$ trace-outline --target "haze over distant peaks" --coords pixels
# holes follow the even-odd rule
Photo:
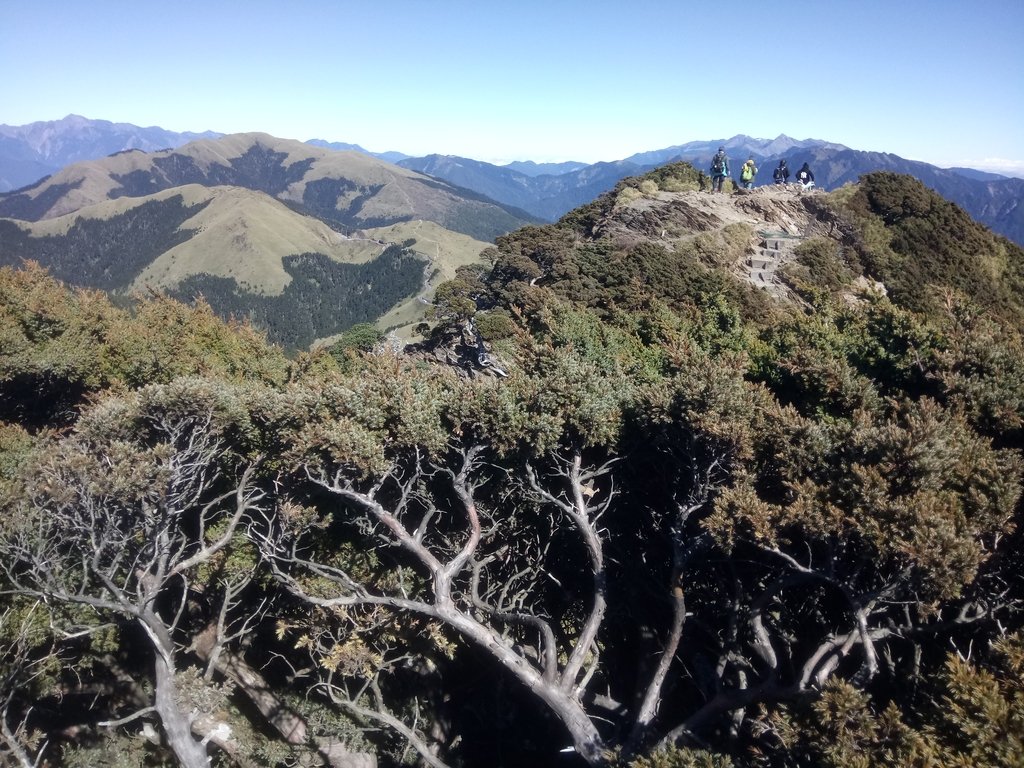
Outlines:
[[[138,149],[149,152],[178,147],[196,139],[215,138],[224,135],[211,131],[197,132],[175,132],[154,126],[142,127],[131,124],[89,119],[75,114],[70,114],[60,120],[36,122],[21,126],[0,125],[0,192],[22,187],[71,163],[94,159],[130,149]]]
[[[719,147],[724,147],[729,154],[737,157],[744,154],[749,154],[759,157],[768,157],[813,147],[834,150],[844,150],[848,148],[840,144],[814,139],[796,140],[782,133],[774,139],[760,139],[740,134],[727,139],[721,139],[694,141],[661,149],[638,153],[625,159],[630,162],[641,165],[648,165],[662,163],[678,158],[687,159],[698,157],[711,157]]]
[[[514,161],[500,166],[508,169],[522,173],[529,176],[552,175],[558,175],[577,171],[587,167],[587,163],[572,161],[568,161],[557,163],[537,163],[533,161]]]
[[[331,142],[321,139],[311,139],[304,143],[315,146],[336,151],[356,151],[373,156],[391,163],[396,163],[410,156],[403,153],[395,151],[387,151],[379,153],[371,152],[358,145],[344,142]]]

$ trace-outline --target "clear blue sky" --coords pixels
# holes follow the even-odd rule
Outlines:
[[[70,114],[182,131],[260,131],[300,140],[315,138],[356,143],[372,151],[455,154],[499,163],[517,159],[600,161],[693,141],[734,136],[817,138],[933,163],[1024,170],[1024,0],[787,0],[713,3],[694,0],[317,0],[282,2],[207,0],[203,2],[0,0],[0,122],[15,126]]]

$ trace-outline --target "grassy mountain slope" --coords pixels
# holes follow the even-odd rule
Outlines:
[[[27,249],[19,253],[6,246],[0,249],[0,257],[11,263],[18,257],[36,259],[73,282],[78,249],[69,243],[86,221],[113,231],[147,206],[166,206],[174,200],[195,213],[181,222],[172,239],[162,244],[158,238],[164,231],[145,227],[145,233],[158,239],[148,244],[137,237],[123,245],[125,262],[141,249],[159,254],[139,270],[125,270],[111,289],[172,288],[192,274],[203,273],[240,279],[251,291],[269,294],[280,293],[289,281],[281,260],[288,255],[310,252],[322,253],[340,262],[362,263],[380,254],[384,246],[367,239],[352,239],[342,235],[315,218],[300,215],[286,205],[262,193],[238,187],[208,187],[185,185],[141,198],[121,198],[92,205],[70,214],[37,222],[11,222],[30,236]],[[57,255],[61,248],[66,251],[67,267]]]
[[[188,300],[201,294],[221,316],[245,317],[288,348],[301,348],[359,322],[375,322],[383,316],[382,327],[410,324],[421,318],[427,306],[415,299],[441,280],[450,278],[458,266],[475,261],[488,244],[421,220],[343,235],[317,217],[306,215],[264,193],[231,186],[207,187],[191,184],[143,197],[108,200],[56,218],[34,222],[0,219],[0,264],[16,266],[27,260],[37,261],[64,282],[123,294],[154,287]]]
[[[126,290],[148,286],[169,290],[191,275],[202,273],[238,279],[250,291],[267,294],[280,293],[290,280],[282,265],[283,257],[308,252],[321,253],[339,262],[363,263],[379,255],[385,246],[368,238],[353,239],[336,232],[316,218],[304,216],[265,194],[242,188],[186,185],[141,198],[123,198],[102,202],[56,218],[34,222],[4,221],[8,231],[22,233],[21,238],[8,237],[0,248],[0,261],[11,264],[28,257],[50,268],[60,279],[109,290]],[[84,265],[89,250],[100,251],[110,277],[100,285]]]
[[[200,274],[194,275],[181,282],[171,295],[187,301],[203,298],[223,316],[245,319],[268,334],[269,338],[292,350],[307,349],[316,339],[341,332],[357,324],[374,322],[396,304],[418,293],[424,281],[424,262],[409,250],[399,245],[389,245],[376,259],[360,264],[338,263],[319,253],[307,253],[287,256],[282,261],[289,280],[279,295],[252,294],[232,278]]]
[[[351,150],[356,151],[373,156],[391,163],[396,163],[409,156],[398,151],[370,152],[359,145],[345,142],[331,142],[320,139],[311,139],[305,143],[319,147],[336,151],[346,151]]]
[[[347,238],[316,219],[298,214],[282,203],[264,194],[237,187],[206,188],[190,186],[176,189],[200,191],[212,201],[184,225],[195,232],[187,241],[167,251],[149,265],[134,281],[133,288],[149,285],[171,288],[190,275],[204,272],[216,276],[236,278],[250,291],[268,294],[280,294],[290,279],[282,268],[282,261],[286,256],[303,253],[319,253],[343,263],[366,263],[383,252],[384,246],[371,240]]]
[[[409,250],[426,261],[423,284],[419,292],[392,308],[378,319],[376,324],[381,330],[392,329],[401,338],[409,338],[412,326],[423,319],[425,302],[431,300],[438,285],[454,278],[459,267],[481,262],[481,253],[488,244],[448,230],[428,221],[402,222],[378,229],[367,230],[367,235],[387,242],[410,243]]]
[[[139,197],[187,184],[239,186],[266,193],[347,228],[383,226],[402,220],[427,219],[485,241],[528,222],[530,217],[450,186],[357,152],[335,152],[295,141],[277,139],[266,134],[250,133],[193,142],[178,149],[148,154],[132,150],[99,160],[72,165],[31,187],[0,198],[0,216],[31,220],[56,217],[105,200],[124,196]]]
[[[121,292],[153,287],[187,298],[202,293],[218,313],[247,317],[288,347],[301,347],[359,322],[372,322],[387,314],[386,326],[412,323],[426,308],[414,299],[429,284],[451,276],[456,267],[476,258],[490,239],[530,220],[528,215],[506,209],[473,193],[356,152],[338,152],[259,134],[237,134],[152,154],[131,150],[98,160],[75,164],[30,188],[0,198],[0,263],[16,265],[27,259],[38,261],[57,277],[73,284]],[[425,234],[422,255],[410,249],[388,250],[395,242],[412,244]],[[374,230],[404,224],[408,225],[377,235]]]

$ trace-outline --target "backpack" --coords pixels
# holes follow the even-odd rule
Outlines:
[[[746,182],[752,180],[754,175],[753,170],[753,166],[749,164],[744,164],[741,174],[741,180]]]
[[[801,181],[806,181],[808,178],[808,173],[805,171],[801,170],[798,175]]]
[[[711,167],[711,171],[715,174],[721,174],[724,170],[724,155],[721,153],[717,153],[713,158]]]
[[[784,175],[782,169],[777,167],[773,173],[773,178],[776,182],[784,179]]]

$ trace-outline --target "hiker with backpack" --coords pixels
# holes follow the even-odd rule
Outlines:
[[[796,175],[796,180],[800,182],[804,190],[811,189],[814,185],[814,176],[807,162],[804,163]]]
[[[781,159],[778,166],[773,172],[773,178],[776,185],[783,185],[787,183],[790,175],[790,172],[787,166],[787,160]]]
[[[741,169],[741,181],[744,189],[752,189],[753,185],[758,169],[755,164],[753,156],[750,156]]]
[[[710,174],[712,178],[712,192],[721,192],[725,177],[729,175],[728,159],[723,145],[714,156],[711,163]]]

